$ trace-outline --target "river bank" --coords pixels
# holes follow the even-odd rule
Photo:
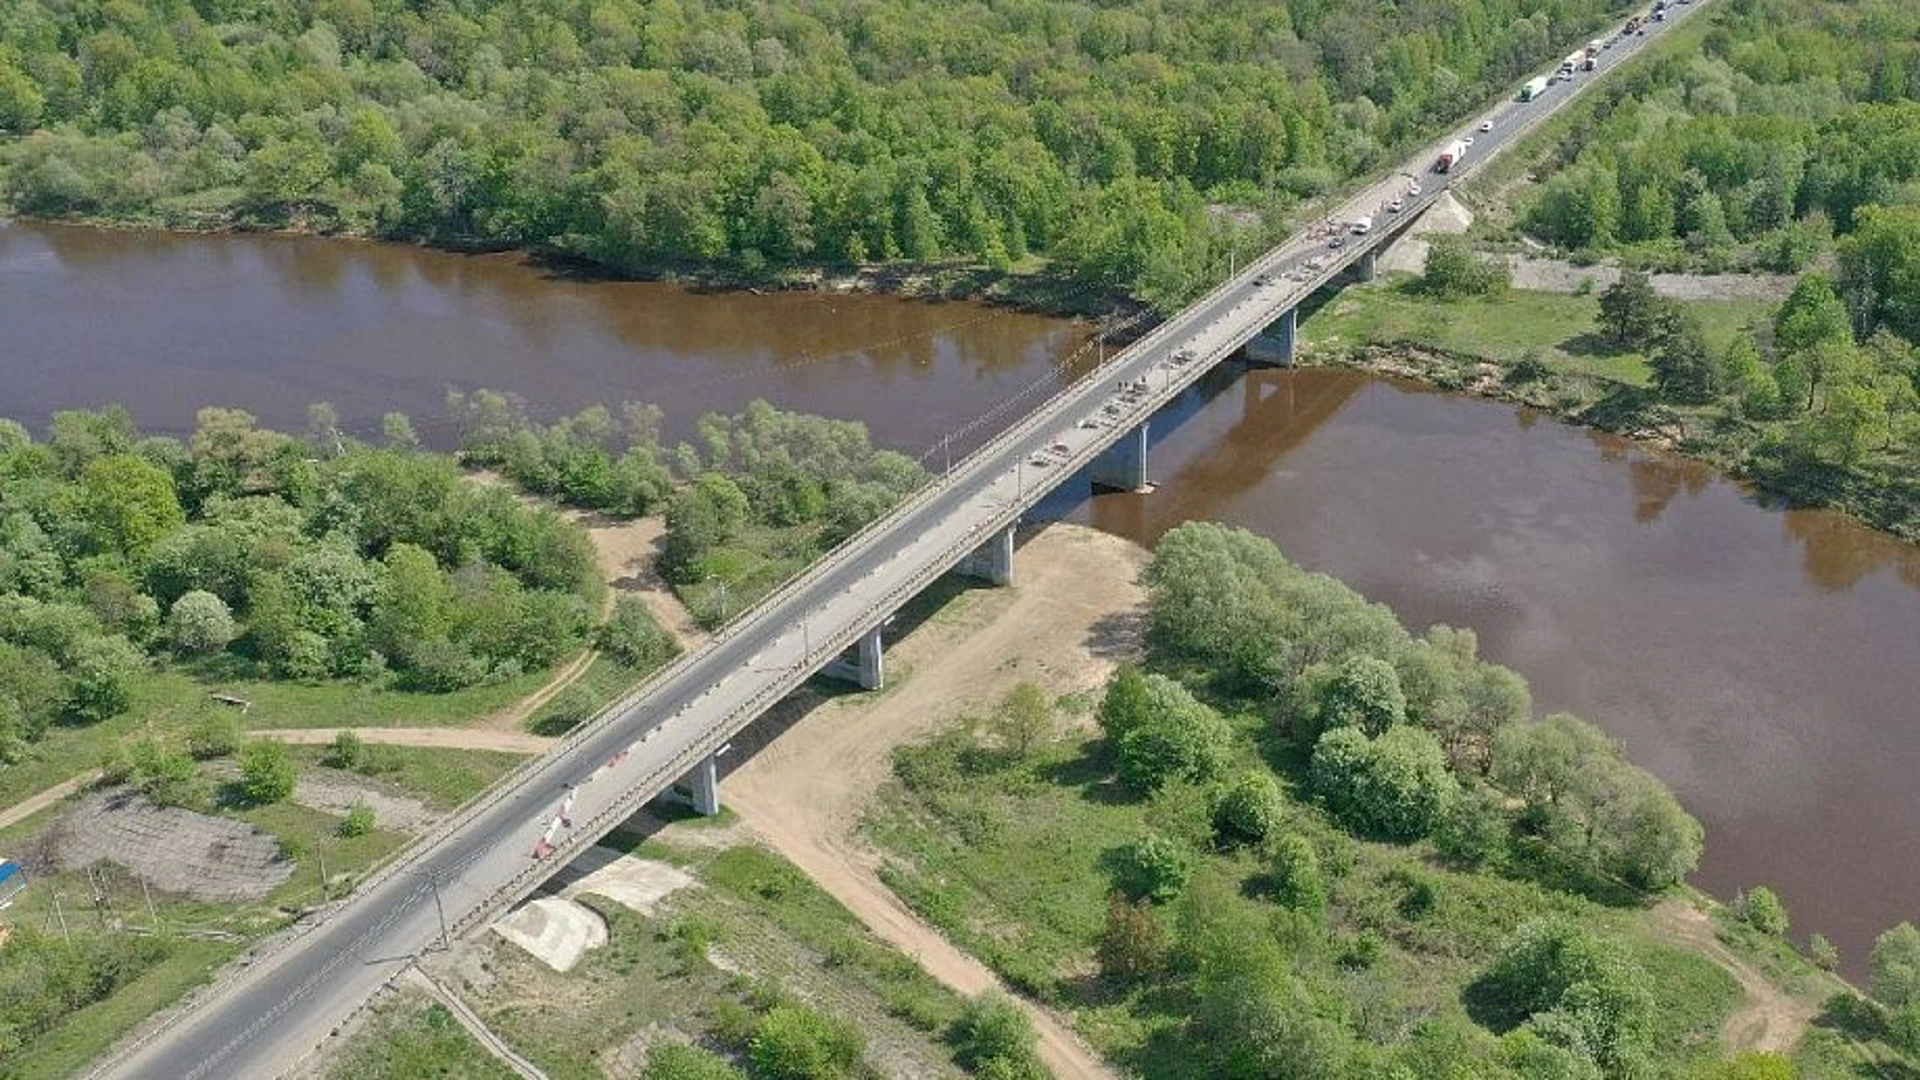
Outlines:
[[[1561,422],[1619,435],[1656,450],[1685,456],[1751,487],[1770,506],[1829,509],[1908,543],[1920,544],[1920,477],[1879,483],[1855,470],[1783,460],[1778,453],[1764,453],[1763,435],[1754,425],[1694,409],[1681,410],[1658,400],[1649,390],[1598,377],[1552,370],[1525,360],[1513,364],[1434,346],[1402,343],[1307,348],[1299,365],[1349,368],[1390,378],[1411,380],[1436,389],[1538,410]]]

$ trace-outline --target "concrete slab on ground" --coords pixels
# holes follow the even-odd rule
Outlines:
[[[599,915],[576,901],[561,897],[539,897],[515,909],[493,924],[492,930],[557,972],[570,971],[588,951],[603,946],[608,938],[606,924]]]

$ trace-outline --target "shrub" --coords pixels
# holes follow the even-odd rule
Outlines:
[[[230,755],[239,748],[243,735],[240,719],[233,713],[223,710],[209,713],[196,722],[187,734],[187,750],[194,758],[202,760]]]
[[[1789,926],[1789,917],[1783,903],[1772,890],[1763,886],[1756,886],[1737,896],[1735,907],[1741,918],[1762,933],[1771,936],[1785,936]]]
[[[329,767],[350,771],[360,765],[366,756],[367,746],[361,736],[351,729],[343,729],[337,733],[327,752],[322,759],[322,763]]]
[[[767,1080],[829,1080],[855,1075],[865,1049],[864,1038],[856,1028],[798,1004],[779,1004],[770,1009],[757,1024],[748,1046],[748,1054],[755,1076]]]
[[[745,1074],[726,1060],[706,1050],[680,1043],[662,1042],[650,1047],[642,1080],[745,1080]]]
[[[1193,863],[1191,853],[1177,841],[1157,833],[1147,833],[1121,851],[1119,859],[1119,875],[1121,888],[1135,899],[1145,898],[1156,903],[1165,903],[1177,897],[1184,888],[1192,873]]]
[[[1001,994],[990,991],[968,1001],[948,1036],[956,1058],[962,1066],[977,1074],[990,1069],[995,1076],[1043,1075],[1035,1056],[1038,1035],[1032,1020],[1019,1005]]]
[[[1870,989],[1874,997],[1891,1008],[1897,1009],[1920,1001],[1920,930],[1908,922],[1903,922],[1878,936],[1870,956]]]
[[[1149,901],[1130,902],[1122,892],[1116,891],[1110,897],[1105,926],[1096,953],[1102,974],[1110,979],[1129,982],[1152,977],[1164,969],[1170,953],[1170,944],[1166,930],[1153,911]]]
[[[1335,815],[1355,830],[1389,839],[1412,840],[1427,835],[1444,817],[1456,795],[1456,784],[1447,769],[1444,754],[1435,738],[1422,728],[1395,727],[1373,740],[1356,727],[1334,727],[1319,739],[1310,764],[1313,787]]]
[[[644,602],[637,597],[623,596],[616,601],[612,615],[598,632],[598,646],[615,660],[628,667],[641,670],[650,670],[664,663],[679,652],[679,646],[671,634],[659,625]]]
[[[188,754],[164,747],[150,739],[135,743],[129,754],[131,762],[130,779],[155,805],[200,808],[207,804],[207,789],[200,776],[196,764]]]
[[[173,644],[183,652],[195,654],[207,654],[222,650],[233,640],[235,629],[233,617],[225,601],[209,591],[193,590],[182,595],[173,602],[168,614],[168,632]]]
[[[1814,964],[1824,970],[1831,971],[1838,969],[1840,958],[1837,947],[1823,934],[1816,932],[1811,935],[1808,944],[1808,953]]]
[[[280,743],[266,740],[255,740],[242,747],[240,753],[241,778],[239,790],[247,801],[256,805],[275,803],[291,795],[297,783],[297,766],[287,747]]]
[[[1213,823],[1219,838],[1226,843],[1262,843],[1277,830],[1284,818],[1284,800],[1278,784],[1271,775],[1263,771],[1246,772],[1221,794],[1214,806]]]
[[[350,808],[338,827],[339,835],[346,838],[356,837],[366,835],[374,829],[376,823],[373,809],[363,801],[356,801]]]
[[[1283,906],[1318,918],[1324,913],[1328,898],[1327,886],[1315,848],[1305,836],[1296,833],[1282,836],[1275,845],[1273,881],[1276,900]]]

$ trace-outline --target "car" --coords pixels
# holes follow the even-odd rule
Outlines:
[[[1345,237],[1341,235],[1335,235],[1329,241],[1327,246],[1331,249],[1338,249],[1345,245]]]
[[[1401,199],[1395,199],[1389,203],[1387,208],[1390,213],[1400,213],[1404,208],[1404,201]]]
[[[1473,135],[1464,135],[1461,140],[1464,145],[1469,146],[1474,145],[1475,139]]]
[[[1253,284],[1257,287],[1265,287],[1271,283],[1271,278],[1265,274],[1255,277]]]
[[[1420,196],[1422,192],[1421,186],[1416,182],[1410,184],[1407,191],[1407,196],[1416,198]]]
[[[1491,132],[1494,126],[1492,119],[1482,120],[1478,130],[1483,133]]]

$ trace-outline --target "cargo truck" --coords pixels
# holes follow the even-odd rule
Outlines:
[[[1541,95],[1549,85],[1547,78],[1543,76],[1531,79],[1523,86],[1520,92],[1520,100],[1524,102],[1533,100]]]
[[[1440,154],[1434,166],[1434,171],[1440,173],[1447,172],[1465,156],[1466,144],[1460,140],[1454,140]]]

